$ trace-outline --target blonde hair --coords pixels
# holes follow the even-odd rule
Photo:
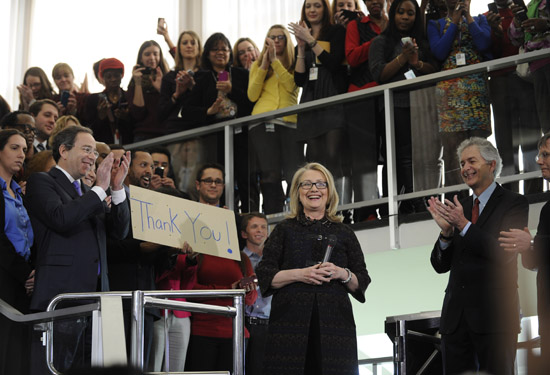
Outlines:
[[[52,76],[54,79],[55,80],[58,75],[60,76],[62,71],[66,71],[72,75],[74,79],[74,73],[71,67],[66,63],[59,63],[55,65],[52,70]]]
[[[55,124],[55,126],[52,132],[48,141],[48,144],[52,146],[54,139],[57,134],[67,127],[67,122],[72,121],[76,123],[76,125],[81,125],[81,124],[77,117],[76,117],[72,115],[66,115],[59,117]]]
[[[327,204],[325,214],[327,219],[333,222],[341,222],[344,218],[336,213],[339,201],[338,195],[336,191],[333,177],[330,171],[320,163],[309,163],[296,171],[292,180],[290,192],[290,213],[287,218],[294,218],[299,216],[299,214],[303,212],[303,206],[299,198],[300,179],[305,172],[311,170],[320,172],[326,180],[327,184]]]
[[[203,48],[199,37],[197,33],[191,30],[187,30],[182,32],[179,37],[176,48],[175,65],[175,71],[179,71],[184,69],[184,63],[180,48],[182,38],[185,34],[189,34],[193,38],[197,44],[198,49],[198,53],[195,59],[195,68],[199,68],[201,60],[201,56],[203,52]]]
[[[286,28],[283,25],[277,24],[272,26],[271,26],[267,33],[266,38],[269,37],[270,33],[273,29],[278,29],[282,30],[284,34],[286,39],[286,43],[284,52],[282,58],[280,59],[281,63],[285,68],[288,72],[292,73],[294,69],[295,59],[295,50],[290,34]],[[258,58],[258,66],[261,66],[264,57],[268,52],[265,44]],[[271,76],[272,72],[271,65],[268,70],[267,77]]]
[[[244,67],[241,63],[239,58],[238,49],[239,44],[246,41],[247,42],[251,43],[254,48],[258,54],[259,49],[254,41],[248,37],[240,37],[235,43],[233,47],[233,60],[232,65],[236,67],[239,67],[244,68]]]

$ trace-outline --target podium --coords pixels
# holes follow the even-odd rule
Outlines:
[[[394,375],[430,374],[439,375],[443,373],[442,359],[440,351],[440,346],[439,327],[441,311],[432,311],[387,317],[385,323],[385,332],[393,343]]]

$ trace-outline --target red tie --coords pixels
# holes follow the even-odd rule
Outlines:
[[[478,198],[476,198],[474,202],[474,207],[473,205],[472,212],[471,221],[474,225],[476,223],[479,217],[479,203],[480,203]]]

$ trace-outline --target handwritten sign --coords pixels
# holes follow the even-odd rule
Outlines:
[[[232,211],[156,192],[131,185],[130,192],[131,215],[134,238],[173,247],[181,247],[186,240],[196,252],[237,260],[240,260],[240,253],[234,215]]]

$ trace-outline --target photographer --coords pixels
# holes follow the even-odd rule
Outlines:
[[[137,62],[132,71],[132,79],[129,84],[127,93],[130,112],[135,121],[133,125],[134,141],[139,141],[157,137],[164,134],[158,123],[157,110],[161,87],[161,82],[164,74],[168,73],[168,67],[165,61],[160,47],[157,42],[151,40],[143,43],[140,48],[138,53]]]

